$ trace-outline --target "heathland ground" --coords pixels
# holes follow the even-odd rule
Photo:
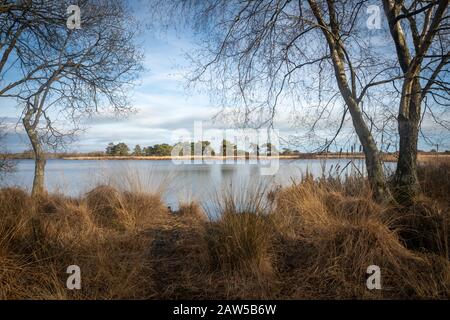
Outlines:
[[[0,189],[0,299],[286,299],[347,299],[424,298],[441,299],[450,297],[449,227],[450,223],[450,162],[444,159],[431,158],[421,162],[419,173],[422,193],[409,205],[380,204],[373,202],[367,183],[363,178],[349,177],[345,181],[325,176],[317,179],[307,176],[287,187],[264,191],[258,186],[240,192],[241,196],[237,198],[226,192],[218,195],[217,204],[222,216],[213,220],[197,203],[182,203],[178,211],[172,213],[161,199],[161,195],[124,187],[119,188],[112,185],[100,185],[77,199],[58,194],[50,194],[34,199],[22,189],[8,188]],[[381,270],[382,290],[368,290],[366,286],[367,268],[376,264]],[[75,264],[81,269],[81,290],[67,290],[67,268]]]

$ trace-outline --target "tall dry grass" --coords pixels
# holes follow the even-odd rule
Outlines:
[[[371,199],[367,189],[361,189],[360,194],[349,196],[343,190],[347,188],[332,186],[326,187],[320,182],[308,181],[282,191],[278,198],[275,225],[279,233],[281,246],[285,248],[281,253],[281,264],[291,285],[291,295],[296,298],[336,298],[434,298],[447,296],[450,282],[449,263],[442,257],[435,255],[429,257],[424,254],[407,249],[399,237],[395,222],[396,209],[377,205]],[[368,265],[378,265],[382,271],[383,290],[368,291],[364,284]]]
[[[0,299],[244,299],[321,299],[448,298],[450,291],[450,265],[448,257],[449,221],[448,191],[450,178],[447,164],[428,164],[420,167],[419,174],[423,192],[409,207],[380,205],[373,202],[365,179],[352,177],[344,180],[324,176],[316,181],[307,175],[303,180],[288,187],[269,190],[266,186],[257,185],[241,190],[222,190],[216,198],[216,208],[221,214],[208,220],[208,213],[198,203],[182,203],[176,212],[171,212],[161,200],[161,193],[134,186],[141,184],[125,182],[131,187],[99,185],[81,197],[74,198],[53,194],[35,201],[21,189],[7,188],[0,190]],[[82,290],[66,289],[66,267],[74,264],[81,267]],[[381,266],[382,290],[366,289],[367,268],[370,264]]]

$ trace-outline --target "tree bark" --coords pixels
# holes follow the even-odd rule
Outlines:
[[[371,132],[364,120],[362,111],[359,106],[356,96],[354,81],[354,76],[350,61],[348,61],[352,78],[352,86],[350,86],[346,73],[345,66],[345,54],[343,45],[338,37],[339,31],[339,27],[336,21],[336,15],[332,1],[327,1],[330,17],[330,23],[332,31],[328,30],[328,26],[325,22],[315,1],[309,0],[309,4],[326,39],[329,46],[336,79],[340,92],[350,112],[354,128],[364,151],[366,167],[368,178],[375,200],[382,203],[392,201],[392,196],[386,181],[382,164],[377,146]]]
[[[33,184],[32,189],[32,197],[35,198],[39,197],[45,194],[45,184],[44,186],[46,160],[45,155],[38,136],[36,128],[31,124],[29,115],[25,115],[23,122],[26,131],[33,149],[35,157],[35,167]]]
[[[417,160],[418,138],[420,122],[421,108],[421,90],[418,78],[415,77],[411,79],[406,79],[404,83],[398,118],[398,129],[400,142],[399,151],[399,157],[395,177],[396,198],[399,202],[404,203],[411,202],[414,197],[418,194],[420,188],[417,176]]]
[[[45,194],[44,179],[46,160],[44,157],[40,156],[41,157],[36,157],[35,162],[35,170],[33,184],[32,193],[32,197],[39,197]]]
[[[385,176],[382,163],[378,149],[374,139],[367,125],[364,121],[362,112],[357,103],[351,95],[348,87],[346,87],[344,82],[338,80],[339,87],[341,88],[341,92],[351,114],[353,125],[360,142],[363,147],[363,151],[365,155],[365,161],[369,182],[371,186],[375,200],[379,202],[388,202],[392,200],[392,196],[388,187]]]

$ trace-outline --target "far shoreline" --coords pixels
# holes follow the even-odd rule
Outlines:
[[[341,159],[354,160],[365,159],[364,154],[360,153],[349,154],[343,153],[325,153],[321,154],[308,154],[269,156],[225,156],[180,156],[176,157],[166,156],[98,156],[73,155],[67,156],[63,154],[49,154],[47,159],[50,160],[100,160],[118,160],[155,161],[184,160],[224,160],[270,160],[274,159],[287,160],[332,160]],[[440,159],[450,159],[450,154],[446,153],[421,153],[417,156],[419,161],[430,161]],[[397,154],[382,154],[382,160],[386,162],[397,162]],[[33,157],[21,157],[14,154],[9,154],[7,157],[14,160],[33,160]]]

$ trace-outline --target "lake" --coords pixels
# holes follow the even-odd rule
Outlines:
[[[214,163],[204,164],[187,163],[183,164],[176,164],[169,160],[71,160],[51,159],[47,161],[45,186],[51,192],[58,192],[73,196],[81,195],[99,184],[107,183],[130,190],[143,190],[153,192],[161,192],[165,201],[173,208],[177,208],[179,202],[183,202],[195,200],[205,206],[221,191],[225,188],[234,192],[241,193],[255,185],[263,185],[269,188],[279,185],[284,186],[298,180],[308,172],[318,178],[322,173],[343,176],[364,173],[365,167],[363,160],[337,159],[280,159],[276,173],[270,176],[262,175],[263,168],[268,166],[267,162],[255,163],[250,163],[244,160],[227,160],[226,164],[219,160]],[[16,172],[7,176],[4,180],[0,182],[2,186],[17,186],[30,190],[33,181],[34,165],[34,160],[18,160]],[[395,163],[385,163],[386,169],[395,170]]]

